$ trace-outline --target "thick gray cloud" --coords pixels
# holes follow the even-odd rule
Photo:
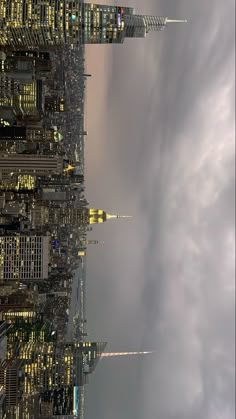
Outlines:
[[[92,206],[135,215],[132,221],[111,222],[94,228],[92,236],[105,240],[105,244],[89,250],[88,263],[88,320],[92,338],[109,341],[108,350],[156,350],[155,354],[139,358],[104,360],[99,364],[88,388],[88,418],[107,419],[129,418],[142,419],[230,419],[234,417],[234,342],[235,268],[234,207],[235,203],[234,146],[234,7],[233,1],[197,2],[183,0],[177,1],[141,2],[129,0],[126,4],[135,6],[137,12],[189,18],[188,25],[171,25],[162,32],[150,34],[145,40],[126,40],[123,46],[88,47],[88,66],[94,77],[89,83],[88,102],[87,189],[88,198]]]

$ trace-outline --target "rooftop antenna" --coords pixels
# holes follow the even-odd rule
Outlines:
[[[108,357],[112,357],[129,356],[142,355],[151,354],[155,352],[153,351],[145,351],[141,352],[106,352],[102,353],[101,357],[103,358]]]
[[[186,18],[185,20],[181,20],[175,19],[166,18],[166,23],[187,23],[187,22]]]
[[[132,218],[132,216],[124,215],[119,215],[107,214],[107,219],[118,218]]]

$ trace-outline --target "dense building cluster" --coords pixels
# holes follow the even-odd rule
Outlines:
[[[92,372],[106,344],[86,342],[86,321],[84,313],[84,288],[85,272],[84,265],[87,243],[86,233],[89,225],[106,220],[107,216],[104,211],[89,209],[84,193],[84,140],[87,133],[84,126],[85,89],[86,79],[83,47],[56,50],[16,49],[9,47],[0,53],[0,224],[0,401],[0,418],[34,418],[66,415],[84,417],[84,389],[88,374]],[[65,339],[67,328],[73,280],[77,280],[77,269],[83,270],[80,280],[80,310],[75,317],[72,343],[66,343]],[[78,95],[71,94],[76,89]],[[66,72],[69,82],[65,77]]]

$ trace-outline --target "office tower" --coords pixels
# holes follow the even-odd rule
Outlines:
[[[135,14],[134,8],[84,3],[80,0],[52,0],[49,2],[42,0],[19,0],[15,8],[15,0],[8,0],[8,2],[1,2],[0,11],[1,20],[0,35],[0,45],[17,47],[40,46],[48,46],[68,44],[82,44],[91,43],[93,44],[122,43],[126,37],[145,37],[148,32],[160,30],[164,28],[168,23],[174,21],[165,17],[141,15]]]
[[[45,96],[45,112],[58,113],[64,112],[65,110],[65,102],[64,97],[62,97],[55,95],[51,95],[49,96]]]
[[[32,235],[28,236],[20,234],[22,235],[0,236],[0,282],[8,281],[27,280],[35,280],[46,279],[48,276],[49,250],[49,236],[40,236]]]
[[[24,82],[28,82],[32,81],[34,74],[34,64],[32,58],[31,60],[27,59],[28,60],[19,58],[21,57],[7,56],[8,57],[4,60],[0,61],[1,64],[0,73],[5,73],[8,78],[11,79],[15,79],[24,83]]]
[[[0,144],[4,141],[9,142],[16,141],[14,142],[21,141],[25,141],[26,139],[26,127],[18,126],[0,126]]]
[[[3,320],[0,320],[0,364],[6,358],[7,348],[7,334],[10,330],[12,326],[10,324]]]
[[[11,324],[10,326],[7,322],[3,321],[0,321],[0,339],[3,339],[6,335],[7,332],[8,334],[11,328]]]
[[[8,418],[6,416],[7,413],[6,412],[6,397],[4,391],[2,387],[0,387],[0,418],[4,419]]]
[[[16,50],[8,51],[6,55],[3,60],[0,59],[1,64],[0,72],[6,72],[11,78],[11,73],[18,73],[17,79],[24,80],[27,76],[27,72],[31,72],[31,76],[39,73],[43,74],[50,71],[52,67],[51,63],[50,54],[47,52],[32,50],[24,50]]]
[[[20,343],[17,352],[17,359],[24,362],[24,395],[38,392],[42,394],[46,392],[55,390],[64,392],[64,394],[70,392],[71,396],[75,391],[77,394],[80,387],[88,383],[88,377],[94,370],[105,349],[106,343],[92,342],[55,343],[51,342],[37,343],[38,342]],[[59,402],[54,399],[54,405]],[[72,393],[70,391],[72,388]]]
[[[38,342],[42,343],[45,342],[53,342],[53,336],[56,336],[56,334],[52,334],[52,329],[50,324],[37,319],[36,322],[32,324],[30,322],[26,322],[21,320],[10,325],[11,326],[7,333],[7,340],[9,344],[17,343]]]
[[[56,129],[47,129],[42,127],[32,126],[18,126],[14,125],[10,126],[0,126],[0,153],[11,153],[15,154],[20,153],[20,154],[28,152],[32,154],[39,150],[43,150],[43,154],[46,154],[50,152],[54,143],[56,144],[63,140],[63,135]]]
[[[19,142],[30,143],[37,143],[58,142],[63,139],[63,135],[59,131],[52,129],[47,129],[42,127],[26,126],[18,126],[14,125],[10,126],[0,126],[0,146],[2,142],[15,143]]]
[[[56,225],[65,226],[69,225],[74,226],[85,226],[95,224],[102,223],[110,219],[129,218],[128,216],[113,215],[109,214],[102,210],[82,207],[78,208],[62,207],[57,207],[49,208],[43,205],[39,206],[34,205],[34,206],[31,210],[31,218],[34,226],[47,225]]]
[[[0,182],[5,180],[9,180],[9,177],[13,177],[16,175],[46,176],[57,174],[62,174],[63,170],[63,161],[62,157],[58,156],[54,156],[31,154],[8,154],[0,153]]]
[[[36,177],[31,175],[26,175],[12,174],[5,176],[1,178],[1,172],[0,175],[0,191],[24,192],[29,193],[33,193],[36,183]]]
[[[29,302],[24,301],[24,296],[22,296],[18,295],[19,299],[19,301],[15,301],[15,298],[11,296],[3,297],[0,298],[0,313],[4,313],[12,311],[16,312],[17,311],[19,312],[23,310],[28,311],[34,309],[34,304]],[[20,297],[22,297],[21,301],[20,298]]]
[[[30,308],[15,309],[17,310],[11,309],[4,310],[0,312],[2,321],[5,321],[10,324],[22,323],[23,322],[27,323],[32,324],[36,321],[37,317],[37,314],[33,307],[32,303]]]
[[[0,366],[0,385],[3,389],[5,394],[5,401],[6,409],[10,412],[16,414],[17,410],[16,408],[18,405],[21,398],[22,391],[22,387],[23,379],[22,381],[23,366],[24,362],[19,359],[11,360],[5,359]]]
[[[94,372],[96,366],[103,353],[106,346],[106,342],[83,342],[57,343],[50,342],[38,343],[22,343],[19,347],[17,357],[26,363],[28,372],[27,376],[32,390],[36,383],[37,383],[35,388],[39,390],[54,389],[71,385],[78,386],[82,386],[88,382],[88,375]]]
[[[43,87],[42,80],[33,80],[29,81],[19,82],[17,79],[17,73],[13,73],[11,78],[7,77],[2,81],[2,85],[0,91],[0,109],[11,108],[16,116],[27,119],[28,118],[35,120],[40,120],[43,112]]]

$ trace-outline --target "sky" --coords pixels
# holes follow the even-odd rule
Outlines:
[[[131,220],[112,220],[94,228],[88,237],[101,240],[104,244],[89,246],[87,262],[87,307],[88,327],[91,339],[108,342],[107,351],[157,351],[153,354],[138,357],[101,359],[87,389],[87,419],[234,419],[235,281],[235,249],[234,220],[235,192],[234,122],[235,96],[234,72],[235,46],[234,1],[192,0],[126,0],[125,6],[134,6],[137,13],[159,15],[188,19],[188,24],[171,24],[160,33],[151,33],[144,39],[126,39],[123,45],[86,47],[87,71],[93,74],[87,85],[86,192],[90,206],[114,213],[133,215]]]

